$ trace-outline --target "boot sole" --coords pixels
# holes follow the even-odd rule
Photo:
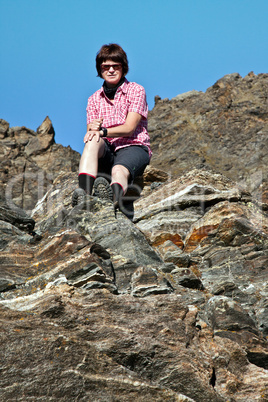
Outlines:
[[[111,201],[113,201],[113,192],[109,183],[106,179],[102,177],[99,177],[95,180],[94,185],[94,194],[95,196],[103,199],[107,199]]]

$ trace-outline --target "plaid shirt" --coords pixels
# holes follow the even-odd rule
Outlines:
[[[86,110],[87,112],[87,124],[91,123],[94,119],[103,118],[103,127],[109,128],[124,124],[127,116],[129,112],[135,112],[140,114],[142,118],[133,135],[129,137],[114,137],[104,138],[114,145],[115,150],[128,146],[135,145],[143,145],[147,147],[149,151],[149,155],[151,158],[150,140],[147,129],[147,125],[148,107],[146,99],[146,94],[144,88],[136,83],[129,82],[126,78],[124,82],[117,90],[113,103],[108,99],[104,93],[103,87],[89,97]]]

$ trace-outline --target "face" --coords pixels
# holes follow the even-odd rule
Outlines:
[[[122,65],[119,63],[115,62],[111,60],[105,60],[101,65],[101,69],[102,77],[106,82],[107,86],[112,88],[113,87],[117,85],[122,77],[123,73],[122,72]]]

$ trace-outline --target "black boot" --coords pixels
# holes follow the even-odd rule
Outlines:
[[[133,221],[134,215],[134,201],[138,199],[140,195],[140,193],[138,192],[136,187],[130,185],[125,193],[124,192],[122,187],[119,183],[115,183],[110,187],[112,187],[114,194],[114,207],[115,211],[120,210],[126,217],[132,221]]]
[[[86,195],[91,195],[93,186],[95,179],[95,177],[91,175],[84,173],[80,173],[78,177],[79,184],[79,188],[78,188],[73,192],[72,199],[72,206],[74,207],[79,204],[80,204],[85,201]]]
[[[93,187],[95,181],[95,177],[92,175],[84,173],[80,173],[78,177],[79,183],[79,187],[83,189],[88,195],[91,195]]]
[[[84,202],[85,199],[87,194],[86,193],[82,188],[79,188],[75,189],[72,195],[72,207],[74,207]]]
[[[108,181],[103,177],[97,177],[97,178],[94,183],[94,196],[112,201],[113,201],[113,193],[110,185]]]
[[[111,188],[113,192],[113,198],[114,206],[115,210],[120,209],[121,211],[122,203],[122,198],[124,194],[124,190],[122,186],[118,183],[116,182],[111,185]]]

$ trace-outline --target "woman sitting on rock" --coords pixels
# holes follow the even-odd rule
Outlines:
[[[150,161],[151,153],[149,136],[147,130],[147,122],[148,108],[146,100],[146,94],[144,88],[136,83],[128,81],[125,77],[128,71],[128,63],[127,56],[123,49],[116,43],[102,46],[96,57],[96,67],[99,77],[103,78],[104,82],[101,88],[89,97],[87,107],[87,132],[84,138],[85,146],[81,157],[79,169],[79,188],[74,191],[72,199],[73,207],[84,200],[86,194],[91,195],[94,186],[94,194],[101,197],[113,199],[115,209],[119,209],[128,216],[128,212],[124,211],[122,199],[129,185],[136,177],[141,175]],[[108,183],[103,177],[110,178]]]

